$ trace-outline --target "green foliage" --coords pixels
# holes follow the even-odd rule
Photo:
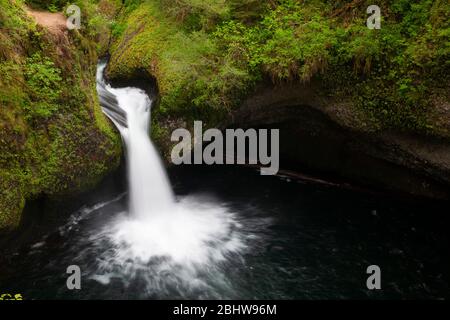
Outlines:
[[[299,78],[306,82],[319,71],[324,71],[330,58],[330,51],[337,42],[337,35],[331,28],[328,21],[317,14],[312,14],[295,2],[286,2],[286,4],[278,6],[275,10],[271,10],[258,24],[250,28],[239,22],[230,21],[218,27],[213,35],[229,55],[247,64],[251,69],[268,74],[274,81],[291,80]]]
[[[80,9],[82,15],[81,18],[81,28],[79,31],[84,37],[89,39],[96,43],[97,51],[100,55],[104,55],[108,49],[112,30],[116,32],[116,34],[121,34],[117,28],[116,16],[122,5],[122,0],[100,0],[96,1],[82,0],[74,0],[67,4],[77,5]]]
[[[24,72],[30,94],[32,104],[26,104],[27,111],[31,116],[50,117],[58,108],[57,100],[61,92],[61,70],[55,67],[54,63],[47,57],[43,58],[39,52],[26,59],[26,63]]]
[[[18,226],[25,200],[44,194],[48,196],[78,192],[91,187],[108,172],[118,164],[121,151],[120,138],[102,113],[97,98],[95,87],[95,73],[97,58],[94,41],[98,35],[93,29],[99,25],[99,17],[106,17],[114,13],[115,4],[105,0],[101,0],[102,11],[94,3],[82,0],[90,10],[89,20],[85,21],[82,32],[68,32],[69,41],[62,41],[41,27],[34,24],[24,11],[23,2],[19,0],[14,1],[0,0],[0,17],[5,28],[0,28],[0,210],[0,228]]]
[[[274,82],[319,80],[327,92],[345,92],[358,108],[374,119],[379,129],[387,128],[417,131],[429,131],[432,126],[429,119],[433,112],[427,98],[433,86],[449,82],[450,52],[450,3],[442,0],[409,1],[405,0],[379,1],[383,17],[381,30],[369,30],[366,25],[368,1],[360,1],[276,0],[265,2],[249,0],[242,1],[230,0],[147,0],[138,5],[133,2],[120,25],[128,27],[115,33],[116,38],[110,69],[111,75],[128,74],[140,67],[146,68],[158,79],[161,92],[161,113],[168,114],[201,115],[214,118],[219,110],[224,114],[237,105],[255,84],[268,78]],[[346,81],[340,81],[344,74]]]
[[[126,20],[118,22],[128,27],[120,37],[130,40],[121,49],[123,54],[112,57],[111,67],[109,71],[111,76],[118,74],[123,76],[132,75],[132,71],[141,67],[149,69],[159,80],[158,84],[161,94],[161,102],[158,110],[159,114],[185,115],[207,119],[218,119],[242,98],[243,88],[249,87],[252,82],[251,75],[244,69],[235,65],[230,57],[223,56],[215,40],[205,30],[189,31],[184,28],[179,28],[179,22],[167,18],[165,12],[161,12],[158,5],[147,2],[129,14]]]
[[[138,8],[141,3],[143,3],[143,0],[125,0],[121,2],[124,4],[124,5],[128,13]]]
[[[117,37],[121,36],[126,29],[126,25],[122,23],[114,22],[113,22],[111,27],[112,31],[112,36]]]
[[[61,10],[69,1],[65,0],[27,0],[26,3],[35,8],[44,9],[48,10],[51,12],[56,12]]]
[[[25,204],[25,200],[21,192],[21,181],[15,176],[9,172],[4,170],[0,170],[0,230],[7,228],[13,228],[19,226],[21,218],[21,213],[23,208]]]
[[[182,23],[186,30],[195,31],[202,30],[200,29],[208,30],[214,27],[218,22],[227,17],[229,13],[229,9],[225,0],[159,0],[160,4],[160,9],[179,23]]]

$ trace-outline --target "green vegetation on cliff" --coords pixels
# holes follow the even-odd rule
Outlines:
[[[79,31],[50,31],[36,23],[25,11],[23,1],[0,0],[0,199],[0,228],[17,226],[26,200],[43,194],[51,196],[82,191],[94,186],[103,176],[117,166],[121,150],[120,138],[102,114],[97,99],[95,84],[95,74],[98,51],[105,50],[98,45],[101,32],[88,25]],[[90,6],[89,2],[82,1]]]
[[[391,129],[449,136],[449,128],[438,124],[432,98],[436,90],[448,91],[450,64],[450,4],[444,0],[430,1],[385,0],[376,2],[381,7],[382,25],[381,30],[371,30],[366,26],[367,8],[374,1],[360,1],[277,0],[264,2],[252,0],[140,0],[126,1],[121,17],[116,23],[109,74],[112,78],[130,76],[139,68],[144,68],[158,80],[161,97],[159,115],[169,117],[182,115],[188,119],[193,117],[215,122],[237,105],[261,82],[279,83],[300,81],[321,83],[325,94],[352,100],[352,104],[364,114],[370,130]],[[448,93],[443,96],[448,102]]]
[[[152,133],[160,144],[168,144],[169,128],[197,119],[203,120],[206,126],[217,126],[260,85],[275,85],[300,82],[319,88],[323,96],[351,107],[351,127],[369,131],[394,130],[450,137],[449,101],[450,65],[450,4],[444,0],[381,0],[376,3],[381,9],[381,30],[371,30],[366,26],[367,8],[374,1],[288,0],[95,0],[78,0],[71,2],[60,0],[0,0],[0,228],[17,225],[25,200],[42,195],[64,194],[88,189],[117,164],[120,152],[120,139],[100,110],[95,89],[95,67],[98,56],[110,52],[111,58],[107,72],[111,80],[133,78],[144,69],[157,80],[160,98],[153,120]],[[81,8],[82,30],[50,30],[36,23],[25,9],[25,5],[49,12],[62,12],[72,2]]]

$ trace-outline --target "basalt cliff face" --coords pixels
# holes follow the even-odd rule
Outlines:
[[[319,86],[301,84],[277,85],[262,85],[234,112],[228,121],[228,125],[245,128],[254,127],[280,128],[280,148],[281,166],[287,169],[315,172],[339,179],[353,182],[360,186],[373,187],[382,190],[433,198],[450,199],[450,140],[444,137],[424,135],[386,130],[380,131],[371,131],[360,126],[362,115],[352,111],[351,102],[337,101],[323,95]],[[446,119],[449,120],[449,106],[439,106],[447,111]]]

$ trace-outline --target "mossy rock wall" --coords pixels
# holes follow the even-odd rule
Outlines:
[[[97,97],[95,85],[95,76],[98,53],[106,49],[101,47],[98,36],[85,20],[81,30],[51,30],[37,24],[25,11],[25,3],[21,1],[0,0],[0,162],[0,229],[16,227],[20,222],[22,210],[26,200],[36,198],[44,195],[52,197],[75,194],[93,187],[108,173],[118,166],[121,153],[121,139],[102,112]]]
[[[157,81],[160,97],[159,102],[152,114],[152,135],[167,159],[171,149],[170,136],[173,129],[180,127],[192,129],[193,120],[202,120],[206,128],[240,124],[244,127],[249,124],[240,118],[249,104],[259,103],[259,115],[270,114],[287,102],[299,108],[290,108],[284,116],[293,120],[309,96],[302,93],[314,92],[315,99],[308,106],[318,110],[348,132],[363,145],[375,142],[392,146],[392,154],[382,152],[374,155],[409,172],[418,172],[448,187],[449,157],[441,157],[450,146],[450,6],[448,1],[428,1],[387,0],[378,2],[382,14],[381,29],[370,30],[367,26],[367,8],[374,3],[370,1],[280,0],[266,2],[250,0],[199,1],[193,0],[127,0],[117,20],[110,49],[111,57],[107,72],[111,79],[132,79],[137,72],[144,70]],[[266,96],[279,89],[291,88],[270,105],[265,101],[258,101],[258,96]],[[322,172],[334,167],[333,163],[321,165]],[[355,171],[361,172],[363,182],[365,167],[354,167]],[[353,155],[371,152],[363,147]],[[408,162],[403,158],[405,149],[410,156]],[[397,183],[386,174],[385,180],[389,180],[391,185]],[[422,169],[410,161],[424,164]],[[425,152],[428,144],[430,155]],[[316,147],[327,149],[326,145]],[[262,126],[270,122],[256,124]]]

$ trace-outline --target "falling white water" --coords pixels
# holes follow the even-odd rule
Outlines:
[[[144,91],[136,88],[113,88],[104,82],[103,73],[106,64],[100,64],[97,71],[97,89],[104,112],[116,125],[121,134],[127,150],[127,164],[128,168],[130,213],[122,214],[112,222],[105,226],[103,230],[92,235],[89,241],[95,244],[103,243],[106,238],[113,247],[98,258],[98,268],[91,278],[103,284],[108,284],[111,278],[120,278],[125,284],[131,281],[139,274],[144,273],[148,285],[147,290],[162,290],[168,286],[179,288],[186,284],[189,288],[207,286],[203,279],[198,278],[199,273],[218,282],[224,276],[219,273],[219,264],[242,251],[245,246],[240,224],[233,213],[229,212],[225,206],[212,201],[190,196],[176,201],[160,158],[148,135],[149,131],[151,101]]]
[[[102,88],[104,88],[116,97],[118,105],[113,107],[110,103],[110,108],[119,108],[125,112],[127,126],[122,125],[114,117],[107,113],[114,122],[119,130],[126,145],[130,190],[130,212],[137,217],[144,219],[150,219],[159,214],[169,214],[174,204],[174,200],[168,179],[158,154],[148,135],[149,131],[150,113],[151,101],[148,96],[143,90],[135,88],[122,88],[116,89],[106,85]],[[102,75],[105,65],[100,66],[98,79]]]

